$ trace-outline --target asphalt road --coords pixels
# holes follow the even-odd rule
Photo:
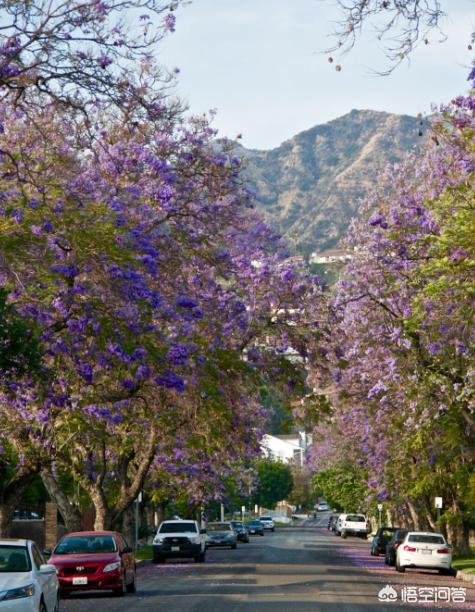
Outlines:
[[[340,539],[320,527],[314,527],[280,529],[273,533],[267,532],[264,537],[253,537],[250,544],[239,544],[237,550],[223,549],[208,549],[205,564],[197,564],[186,560],[157,565],[146,562],[141,564],[138,573],[138,589],[136,594],[118,598],[108,593],[80,593],[72,595],[61,602],[60,612],[130,612],[141,611],[194,612],[316,612],[387,612],[391,607],[400,610],[475,610],[475,586],[432,572],[407,571],[402,575],[385,566],[381,557],[369,557],[369,543],[357,538]],[[454,587],[466,589],[466,603],[447,603],[434,600],[436,596],[452,598]],[[397,601],[378,601],[378,592],[387,585],[391,585],[397,595]],[[409,593],[418,598],[416,604],[400,601]],[[421,597],[430,599],[423,604]]]

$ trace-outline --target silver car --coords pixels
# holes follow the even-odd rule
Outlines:
[[[232,525],[231,522],[211,522],[207,524],[207,530],[206,547],[219,547],[228,546],[233,549],[236,549],[237,545],[237,534]]]

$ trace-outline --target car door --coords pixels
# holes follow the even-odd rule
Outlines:
[[[45,564],[46,562],[42,554],[33,542],[32,547],[32,554],[33,568],[35,572],[37,580],[40,585],[47,607],[48,612],[53,612],[55,608],[56,603],[58,586],[57,577],[54,573],[43,574],[39,572],[41,565]]]

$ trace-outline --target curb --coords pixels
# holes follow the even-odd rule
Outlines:
[[[468,582],[475,584],[475,574],[466,572],[462,570],[458,570],[457,573],[456,578],[463,581]]]

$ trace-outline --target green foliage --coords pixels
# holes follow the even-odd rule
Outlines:
[[[367,502],[364,501],[368,494],[368,488],[366,483],[367,475],[363,469],[354,466],[348,462],[342,462],[335,467],[323,470],[316,473],[313,480],[315,491],[321,493],[330,505],[338,510],[348,512],[360,512],[366,510],[361,506]]]
[[[39,373],[41,369],[41,353],[38,341],[34,332],[29,323],[20,317],[12,305],[8,303],[8,293],[5,289],[0,289],[0,372],[9,372],[13,371],[20,376],[26,373]]]
[[[284,500],[291,493],[293,486],[293,481],[292,472],[289,466],[281,462],[264,459],[259,459],[254,464],[258,474],[258,487],[253,499],[260,506],[270,509],[274,508],[277,502]]]

